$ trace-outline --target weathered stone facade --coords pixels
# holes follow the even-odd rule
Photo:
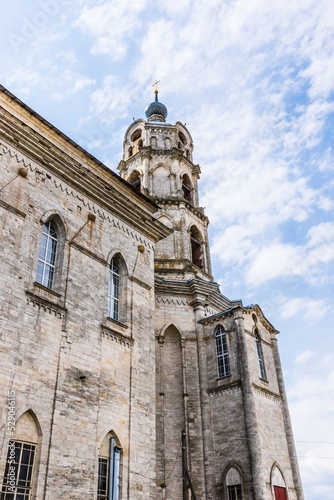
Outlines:
[[[188,129],[179,122],[167,125],[157,106],[147,120],[136,120],[125,133],[123,160],[119,164],[120,178],[1,87],[0,98],[0,149],[1,273],[0,277],[1,393],[0,475],[4,478],[9,441],[32,445],[35,454],[31,480],[22,499],[150,499],[183,500],[190,497],[190,483],[198,499],[224,499],[265,500],[274,498],[275,488],[284,489],[289,500],[303,500],[276,340],[276,332],[257,305],[245,307],[222,296],[212,277],[207,230],[208,220],[198,202],[199,166],[192,163],[193,145]],[[52,287],[42,285],[36,277],[43,228],[51,221],[58,240]],[[100,457],[108,457],[111,441],[120,457],[120,478],[115,496],[96,495],[101,481]],[[120,289],[115,318],[110,312],[110,275],[111,263],[116,261]],[[217,325],[224,331],[226,374],[217,372]],[[15,434],[11,436],[8,416],[9,394],[15,394]],[[259,377],[259,361],[266,369]],[[186,467],[189,477],[184,481]]]

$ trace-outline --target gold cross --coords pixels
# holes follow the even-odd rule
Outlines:
[[[157,91],[157,86],[160,81],[161,80],[156,80],[154,84],[153,83],[152,87],[155,87],[155,91]]]

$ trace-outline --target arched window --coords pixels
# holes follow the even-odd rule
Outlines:
[[[133,153],[133,148],[131,145],[128,149],[128,157],[131,157]]]
[[[180,133],[178,135],[180,140],[183,145],[186,145],[187,144],[187,140],[185,136],[182,132],[178,132]]]
[[[136,191],[140,192],[141,188],[141,181],[139,172],[137,170],[133,170],[128,180],[128,181],[136,190]]]
[[[215,331],[216,349],[217,365],[218,369],[218,373],[219,379],[230,375],[230,368],[228,348],[227,342],[226,333],[223,326],[218,325]]]
[[[192,203],[192,185],[189,176],[186,174],[185,173],[182,177],[182,188],[184,197],[188,202]]]
[[[119,322],[120,314],[120,297],[121,277],[119,264],[118,260],[114,258],[111,261],[109,269],[108,297],[108,317],[109,317]]]
[[[287,500],[287,495],[285,481],[281,472],[279,468],[275,465],[274,466],[272,470],[272,487],[274,492],[274,496],[275,500]]]
[[[238,470],[234,467],[230,467],[230,468],[226,476],[226,484],[228,496],[228,500],[242,500],[243,496],[242,495],[242,478]]]
[[[192,262],[197,266],[202,269],[203,267],[202,243],[202,238],[200,233],[196,226],[192,226],[190,230],[191,250]]]
[[[98,483],[97,500],[119,500],[120,496],[120,488],[121,484],[120,471],[121,456],[122,448],[117,445],[115,437],[110,432],[105,438],[99,450],[98,465]]]
[[[54,284],[55,270],[57,253],[58,237],[56,229],[52,221],[48,221],[42,225],[42,235],[40,245],[37,268],[36,281],[46,287],[52,289]]]
[[[142,133],[141,129],[138,129],[134,131],[131,137],[131,141],[134,142],[140,138],[142,134]]]
[[[257,330],[255,330],[256,342],[256,349],[258,361],[259,369],[259,374],[260,378],[265,379],[266,379],[266,374],[264,360],[260,336]]]
[[[150,144],[152,148],[156,148],[157,146],[157,138],[154,136],[152,136],[150,140]]]
[[[35,481],[35,473],[36,457],[39,434],[39,430],[30,411],[26,411],[17,421],[15,427],[15,440],[10,440],[8,447],[6,465],[3,483],[0,496],[4,500],[20,499],[21,500],[30,500]]]

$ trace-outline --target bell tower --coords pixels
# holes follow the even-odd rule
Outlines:
[[[157,243],[155,253],[155,351],[156,381],[156,467],[157,499],[162,500],[282,500],[303,500],[299,474],[276,339],[278,332],[265,317],[258,305],[243,306],[242,300],[230,300],[220,293],[218,284],[212,278],[207,230],[209,221],[198,201],[198,182],[201,168],[193,162],[193,141],[188,129],[179,121],[174,124],[167,122],[167,107],[159,101],[156,89],[155,99],[145,110],[146,120],[140,119],[133,122],[126,131],[123,146],[123,157],[118,167],[120,174],[132,187],[156,203],[157,209],[155,217],[172,230],[169,235]]]
[[[169,237],[158,243],[156,250],[155,269],[156,273],[164,278],[187,279],[194,277],[212,281],[207,229],[209,221],[198,203],[198,181],[200,174],[200,166],[193,163],[193,143],[191,135],[185,125],[180,122],[172,124],[166,122],[167,114],[167,107],[158,100],[158,90],[155,90],[155,99],[145,110],[146,120],[140,119],[135,121],[126,131],[123,146],[123,158],[119,165],[120,175],[124,178],[137,190],[149,197],[159,205],[158,216],[159,220],[174,231]]]

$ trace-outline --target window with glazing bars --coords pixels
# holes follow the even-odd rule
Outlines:
[[[236,485],[228,486],[228,500],[242,500],[242,491],[240,483],[239,485]]]
[[[120,468],[121,448],[115,445],[115,441],[114,438],[110,438],[110,453],[109,457],[99,457],[98,482],[97,500],[119,500],[120,482]]]
[[[54,282],[55,270],[56,256],[58,240],[57,233],[55,228],[51,221],[46,222],[48,223],[43,224],[42,229],[42,235],[40,245],[36,278],[36,281],[41,284],[48,288],[52,289]]]
[[[263,353],[262,349],[261,340],[259,335],[257,331],[255,331],[256,337],[256,346],[258,361],[259,368],[259,372],[260,378],[265,379],[266,379],[266,373],[265,369]]]
[[[226,334],[224,328],[220,325],[217,326],[215,335],[216,341],[216,351],[218,371],[218,376],[221,378],[230,375],[230,368],[228,348]]]
[[[4,478],[2,489],[0,495],[0,500],[30,500],[31,496],[31,492],[36,445],[28,443],[16,441],[12,441],[9,444]]]
[[[119,321],[119,310],[121,277],[120,276],[120,269],[118,264],[116,260],[112,259],[109,270],[109,276],[108,299],[108,316],[113,319]]]

